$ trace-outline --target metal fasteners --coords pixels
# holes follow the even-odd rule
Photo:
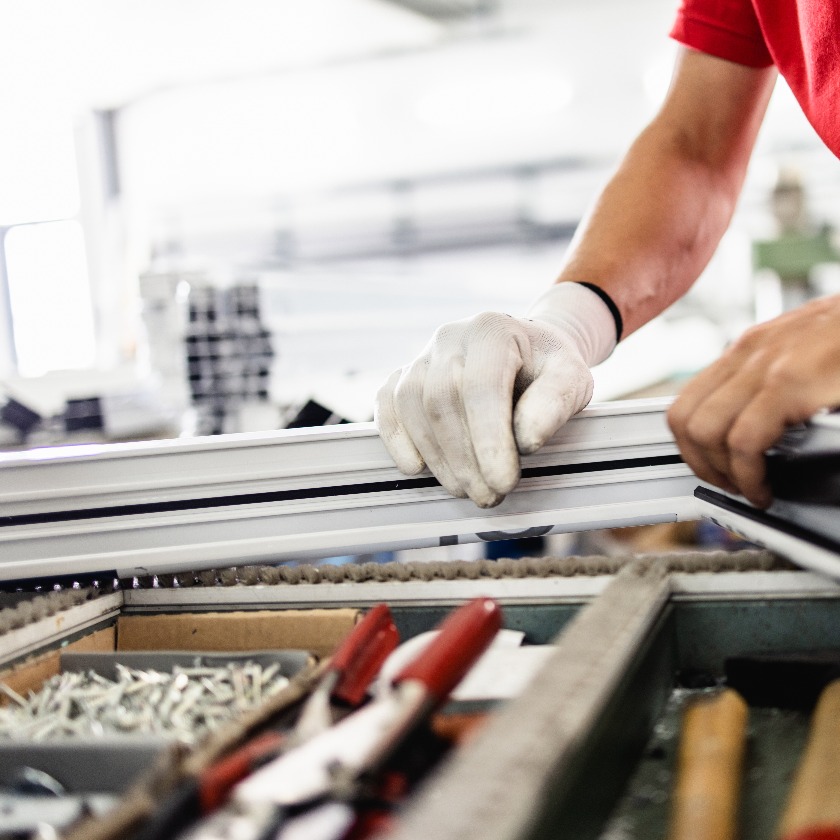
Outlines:
[[[251,661],[219,667],[175,667],[170,673],[129,668],[117,663],[117,680],[110,680],[93,671],[57,675],[46,682],[38,693],[30,692],[26,698],[0,682],[0,691],[12,701],[0,710],[0,738],[41,741],[69,737],[98,737],[116,734],[160,735],[193,744],[207,732],[261,703],[266,698],[282,690],[289,682],[276,663],[265,667]]]

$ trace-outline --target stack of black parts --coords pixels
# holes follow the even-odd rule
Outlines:
[[[270,368],[274,353],[270,333],[261,322],[259,291],[256,285],[239,285],[226,288],[216,288],[209,286],[193,286],[189,292],[187,333],[185,337],[189,380],[192,399],[198,411],[198,430],[200,434],[219,434],[226,430],[225,419],[234,414],[244,402],[267,401]]]

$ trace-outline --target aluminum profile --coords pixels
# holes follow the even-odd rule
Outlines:
[[[0,579],[7,580],[114,571],[121,577],[261,562],[313,559],[332,556],[698,518],[693,493],[698,481],[681,460],[664,418],[668,400],[640,400],[592,406],[571,420],[540,452],[522,459],[523,477],[517,489],[495,508],[481,511],[471,501],[451,498],[429,474],[408,478],[397,472],[372,423],[192,439],[54,448],[0,455],[3,478],[0,501]]]

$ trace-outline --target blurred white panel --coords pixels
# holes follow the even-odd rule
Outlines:
[[[21,376],[39,376],[51,370],[92,368],[95,358],[94,328],[83,233],[79,223],[70,221],[15,227],[4,237],[18,371]]]
[[[441,33],[438,25],[420,16],[377,0],[142,0],[0,0],[0,68],[4,79],[15,79],[15,85],[76,107],[114,107],[155,90],[206,80],[278,70],[371,54],[385,49],[404,49],[428,44]]]
[[[664,54],[658,65],[666,68],[674,51],[666,35],[673,15],[672,0],[647,0],[628,6],[613,0],[601,0],[587,4],[547,3],[537,17],[516,19],[507,27],[508,3],[486,37],[455,37],[424,50],[374,56],[368,60],[259,78],[250,77],[163,93],[132,106],[121,115],[120,136],[130,198],[151,208],[187,200],[229,196],[290,195],[359,184],[576,155],[613,162],[653,111],[644,77],[651,61]],[[357,24],[348,24],[351,41]]]
[[[477,65],[462,62],[457,69],[459,73],[448,76],[439,71],[443,78],[422,94],[416,104],[416,114],[419,121],[437,129],[452,131],[466,130],[479,134],[499,128],[500,117],[521,129],[543,121],[565,108],[573,98],[572,84],[559,68],[539,67],[524,67],[494,64],[488,67],[483,61]]]
[[[265,274],[262,279],[265,305],[278,355],[272,372],[272,395],[280,403],[300,401],[317,390],[327,404],[331,393],[343,394],[347,388],[354,390],[358,404],[372,409],[374,394],[388,373],[415,358],[439,324],[486,310],[502,311],[521,316],[529,304],[550,282],[562,256],[562,246],[550,246],[523,251],[501,248],[450,252],[438,255],[421,255],[408,260],[359,261],[321,266],[302,266],[294,272]]]
[[[0,95],[0,113],[5,128],[0,132],[0,225],[72,216],[79,210],[79,188],[76,170],[72,121],[64,110],[36,99],[26,102],[24,107],[4,113]]]

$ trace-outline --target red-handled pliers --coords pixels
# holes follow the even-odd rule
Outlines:
[[[289,747],[301,744],[333,725],[340,709],[357,708],[365,698],[369,685],[390,653],[396,648],[399,642],[399,634],[387,604],[380,604],[368,612],[346,637],[330,659],[325,673],[303,707],[289,741]]]
[[[367,689],[387,657],[399,643],[399,635],[388,606],[382,603],[369,611],[344,639],[330,659],[323,675],[303,707],[295,727],[289,734],[268,730],[221,759],[195,777],[185,780],[161,805],[134,840],[157,840],[161,837],[173,835],[197,816],[214,813],[224,804],[233,786],[263,764],[296,747],[333,724],[336,718],[359,706],[366,697]]]
[[[449,615],[440,627],[437,636],[392,681],[391,690],[381,694],[361,708],[265,764],[234,787],[227,805],[189,831],[189,840],[275,840],[281,830],[307,820],[306,836],[325,840],[343,837],[356,818],[352,802],[363,781],[381,769],[410,734],[442,704],[492,641],[501,625],[501,610],[493,600],[482,598],[471,601]],[[345,684],[338,671],[345,657],[336,655],[336,667],[324,684],[334,686],[324,694],[337,699],[335,689]],[[351,691],[340,696],[355,698],[366,676],[348,678]],[[362,674],[379,669],[351,656]],[[385,621],[379,616],[370,619],[370,625]],[[327,716],[331,713],[331,704],[327,703]],[[367,638],[377,639],[378,632]]]
[[[497,603],[487,597],[471,601],[449,615],[430,644],[394,678],[390,690],[305,743],[270,762],[237,785],[232,792],[232,800],[241,805],[263,805],[268,802],[283,808],[296,808],[332,795],[344,795],[363,777],[380,769],[415,728],[446,701],[449,695],[489,645],[501,626],[501,610]]]

